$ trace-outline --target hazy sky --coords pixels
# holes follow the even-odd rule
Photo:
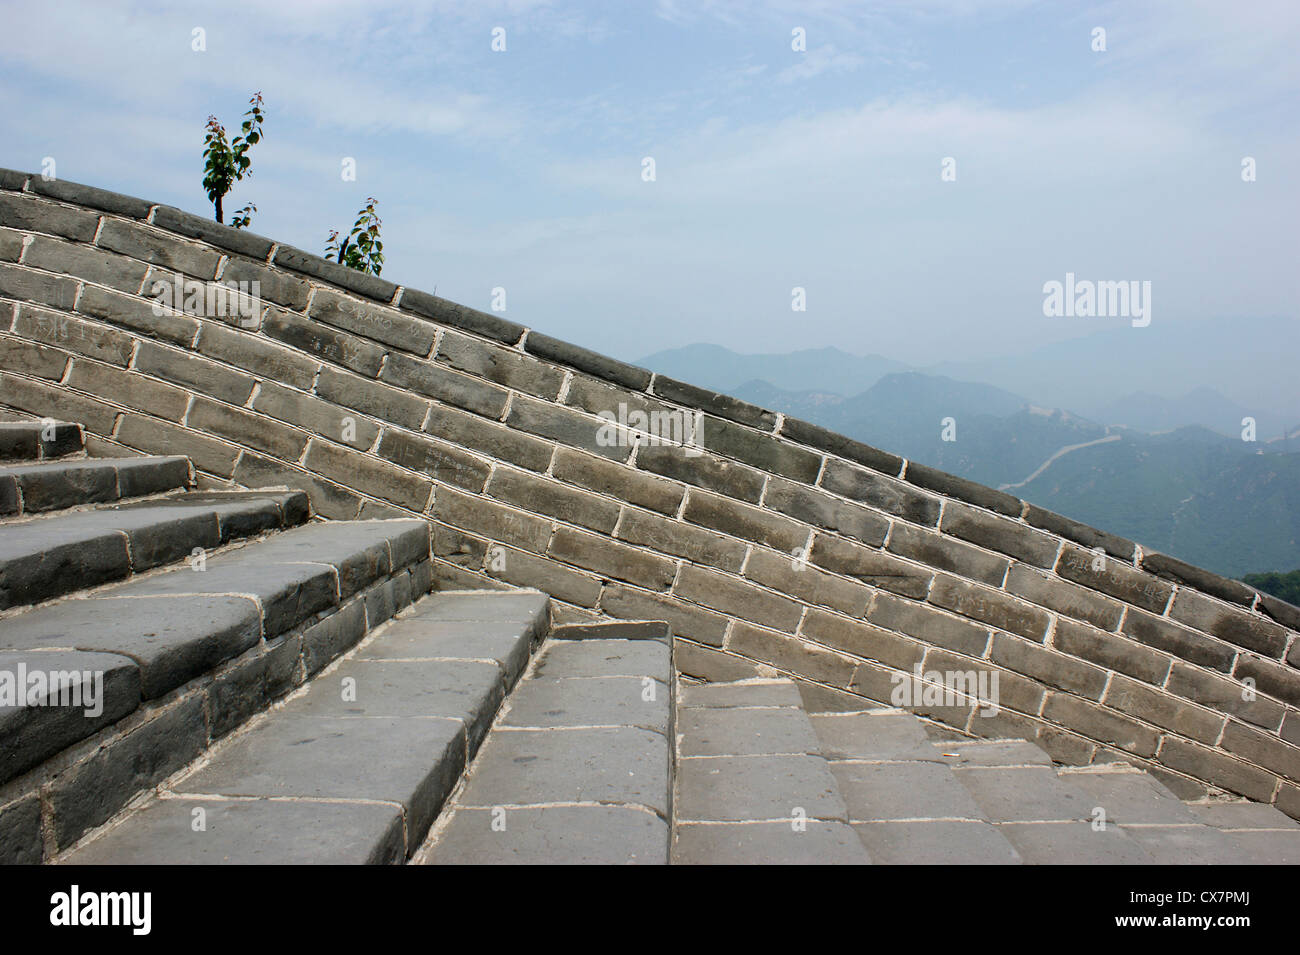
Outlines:
[[[1300,148],[1300,2],[925,0],[865,3],[679,0],[641,3],[495,2],[438,3],[227,0],[219,4],[4,1],[13,31],[0,49],[0,165],[34,171],[53,156],[59,176],[210,213],[200,185],[203,124],[210,112],[235,128],[253,90],[266,97],[267,139],[252,150],[254,177],[236,186],[226,209],[257,203],[254,231],[319,252],[330,228],[347,228],[367,195],[378,197],[388,260],[384,277],[487,309],[493,287],[506,288],[508,318],[627,359],[691,342],[718,342],[743,352],[829,346],[921,364],[1002,354],[1129,323],[1122,319],[1043,317],[1043,284],[1073,271],[1080,279],[1151,281],[1153,325],[1259,317],[1296,319]],[[792,287],[807,289],[807,312],[791,312]],[[341,181],[342,158],[357,159],[358,181]],[[956,182],[940,181],[943,157],[956,159]],[[1241,181],[1245,156],[1256,159],[1257,182]],[[642,158],[654,157],[657,181],[642,180]],[[1106,52],[1093,52],[1093,28],[1106,29]],[[206,52],[191,50],[193,29],[206,30]],[[505,52],[491,50],[493,28],[505,29]],[[794,29],[806,31],[806,52],[791,49]],[[1137,350],[1150,327],[1128,330]]]

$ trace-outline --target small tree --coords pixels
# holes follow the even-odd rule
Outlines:
[[[223,200],[235,183],[252,174],[247,151],[262,139],[263,103],[261,93],[257,92],[250,99],[250,109],[246,112],[240,135],[227,143],[226,131],[215,116],[210,115],[207,121],[204,156],[205,165],[203,185],[209,199],[214,205],[215,221],[223,223]],[[232,218],[232,226],[239,228],[247,227],[251,220],[251,213],[257,208],[250,204]]]
[[[350,268],[379,276],[381,272],[384,260],[380,229],[382,223],[375,210],[377,200],[372,197],[367,199],[367,205],[358,213],[356,221],[348,236],[340,240],[340,233],[336,230],[330,231],[324,255]]]

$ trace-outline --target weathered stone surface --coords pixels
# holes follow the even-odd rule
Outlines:
[[[1209,599],[1191,590],[1181,589],[1175,597],[1169,614],[1172,618],[1231,643],[1279,660],[1288,644],[1288,632],[1284,627],[1262,617]]]
[[[908,597],[924,598],[929,590],[935,573],[893,556],[833,537],[817,533],[808,559],[818,566],[839,574],[857,579],[870,586]]]
[[[33,865],[41,862],[44,854],[43,840],[41,832],[41,808],[38,793],[30,793],[0,808],[0,864],[11,865]]]
[[[846,821],[847,812],[834,778],[821,756],[797,755],[695,757],[678,760],[678,795],[675,811],[678,822],[713,821],[780,821],[788,826],[794,818]]]
[[[491,809],[459,808],[445,826],[440,826],[431,841],[425,863],[436,865],[611,865],[668,863],[668,825],[653,813],[637,807],[601,806],[551,806],[540,808],[509,808],[498,812]],[[503,818],[505,829],[498,827]]]
[[[531,330],[524,344],[525,351],[542,358],[568,365],[604,380],[638,391],[644,390],[650,383],[651,373],[645,369],[630,365]]]
[[[673,864],[685,865],[866,865],[872,861],[851,826],[837,821],[811,821],[798,830],[788,822],[761,822],[738,825],[728,824],[688,823],[678,827],[673,852]]]
[[[672,516],[677,514],[685,493],[684,488],[672,482],[608,461],[603,458],[558,446],[555,451],[553,473],[556,478],[614,498],[621,501]]]
[[[696,706],[682,710],[678,717],[679,751],[680,757],[704,757],[788,754],[818,754],[818,741],[807,716],[799,705],[759,708]]]
[[[666,554],[685,558],[694,562],[737,574],[744,563],[747,548],[743,543],[727,536],[686,523],[631,508],[624,508],[615,536],[620,540]]]
[[[734,499],[756,504],[762,495],[764,476],[759,472],[740,464],[710,454],[686,455],[681,449],[667,446],[646,446],[638,451],[636,467],[679,481],[715,491]]]
[[[869,763],[834,761],[829,763],[849,811],[849,819],[854,822],[931,818],[979,820],[985,818],[979,807],[953,774],[953,770],[937,762]]]
[[[782,479],[772,478],[764,498],[764,506],[818,527],[831,530],[874,547],[882,546],[889,531],[889,522],[884,516],[868,509],[848,503],[804,485]]]
[[[536,359],[517,350],[486,342],[452,331],[445,331],[439,343],[435,358],[459,370],[496,383],[508,388],[550,400],[556,400],[565,376],[562,371],[547,363]]]
[[[945,820],[916,822],[889,821],[855,824],[854,828],[877,865],[930,865],[991,864],[1008,865],[1021,864],[1021,857],[996,827],[981,821],[956,821]]]
[[[606,726],[636,727],[667,735],[670,721],[669,709],[670,695],[667,685],[649,676],[629,676],[565,678],[562,663],[553,659],[546,668],[545,675],[518,688],[500,725],[531,729]],[[660,676],[668,676],[665,662],[659,666]]]
[[[1090,823],[1074,822],[1052,823],[1020,823],[999,825],[999,830],[1015,847],[1026,864],[1150,865],[1153,861],[1146,851],[1120,827],[1108,827],[1103,830],[1094,830]]]

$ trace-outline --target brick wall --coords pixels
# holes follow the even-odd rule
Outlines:
[[[666,619],[679,637],[679,665],[693,675],[721,680],[772,668],[800,677],[832,707],[891,700],[898,676],[914,669],[997,673],[997,713],[965,696],[912,707],[923,716],[968,734],[1031,736],[1066,763],[1129,759],[1188,795],[1219,789],[1267,801],[1300,818],[1300,610],[1251,589],[995,491],[792,419],[615,361],[506,321],[166,207],[88,187],[0,170],[0,404],[83,424],[93,453],[186,453],[210,486],[292,485],[310,491],[317,512],[332,519],[421,515],[434,523],[439,584],[444,587],[535,586],[554,595],[563,620],[595,616]],[[206,283],[259,281],[260,300],[247,317],[155,309],[155,282],[175,286],[177,276]],[[615,412],[701,414],[697,448],[602,441],[600,412]]]

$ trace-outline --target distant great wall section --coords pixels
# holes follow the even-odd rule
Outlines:
[[[536,587],[552,595],[562,621],[598,617],[667,620],[676,634],[678,667],[698,679],[731,679],[773,670],[795,676],[823,700],[848,709],[891,700],[900,674],[925,671],[997,674],[997,712],[970,697],[912,701],[912,711],[964,734],[1034,738],[1064,764],[1130,760],[1187,798],[1219,789],[1269,803],[1300,819],[1300,610],[1252,589],[1021,501],[799,421],[598,355],[510,322],[166,206],[39,176],[0,169],[0,406],[82,424],[91,454],[187,454],[209,487],[302,487],[325,519],[420,515],[433,524],[438,588]],[[654,421],[699,422],[693,447],[639,443],[610,418],[636,429]],[[255,283],[259,297],[240,300],[222,284]],[[188,299],[159,307],[160,288],[179,289]]]

